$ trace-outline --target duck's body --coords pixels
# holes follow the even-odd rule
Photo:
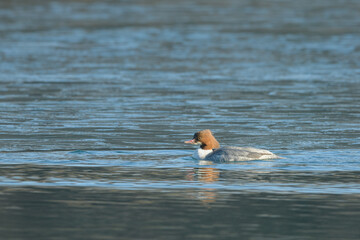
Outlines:
[[[202,130],[202,131],[195,133],[193,139],[184,143],[201,144],[200,148],[196,150],[193,156],[196,159],[200,159],[217,162],[227,162],[240,161],[259,160],[281,158],[267,150],[254,148],[250,147],[220,147],[220,145],[212,134],[210,130]]]
[[[267,150],[260,149],[249,147],[237,147],[231,146],[229,147],[222,147],[217,149],[211,150],[204,150],[200,148],[196,150],[193,156],[196,159],[200,159],[217,162],[227,162],[240,161],[259,160],[279,158],[278,156],[274,154]]]

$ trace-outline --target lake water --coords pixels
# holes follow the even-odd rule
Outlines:
[[[213,0],[177,1],[173,0],[123,1],[69,0],[63,1],[18,1],[0,1],[0,239],[253,239],[360,239],[360,2],[356,0],[308,1]],[[183,144],[197,131],[210,128],[222,145],[249,146],[267,149],[285,158],[267,161],[254,161],[226,164],[212,164],[191,159],[194,147]]]

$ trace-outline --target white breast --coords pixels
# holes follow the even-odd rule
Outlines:
[[[193,155],[193,158],[198,159],[205,159],[205,157],[209,154],[213,152],[213,150],[204,150],[200,148],[196,150]]]

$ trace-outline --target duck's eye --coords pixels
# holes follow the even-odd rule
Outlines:
[[[197,139],[200,140],[201,140],[201,137],[199,135]]]

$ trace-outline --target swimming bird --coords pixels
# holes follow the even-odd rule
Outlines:
[[[271,152],[267,150],[250,147],[236,147],[232,146],[226,147],[220,147],[219,142],[215,138],[212,133],[209,129],[205,129],[194,134],[193,139],[183,142],[190,144],[200,144],[200,146],[193,155],[193,158],[201,160],[205,160],[217,162],[228,162],[239,161],[260,160],[280,158],[280,157]]]

